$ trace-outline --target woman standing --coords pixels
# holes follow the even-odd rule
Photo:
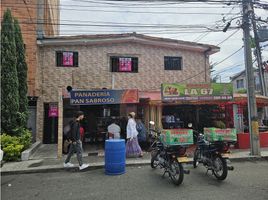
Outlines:
[[[138,132],[136,128],[136,123],[134,117],[135,119],[135,114],[136,113],[132,112],[128,114],[127,132],[127,137],[126,152],[126,156],[129,157],[141,157],[143,156],[142,151],[137,138]]]

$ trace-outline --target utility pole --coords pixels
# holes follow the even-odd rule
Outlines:
[[[256,48],[255,54],[256,52],[257,63],[258,65],[259,75],[261,86],[261,94],[264,96],[268,96],[267,91],[267,86],[268,88],[266,81],[265,83],[264,72],[262,65],[263,65],[262,59],[260,46],[259,42],[259,38],[257,30],[255,15],[254,10],[253,4],[251,4],[252,10],[252,21],[254,36]],[[268,119],[268,109],[266,106],[264,109],[265,119]]]
[[[255,91],[254,72],[252,62],[252,55],[250,41],[250,24],[249,17],[252,13],[252,0],[243,0],[243,24],[242,22],[244,41],[244,56],[246,68],[247,84],[247,93],[248,111],[249,131],[250,135],[250,139],[251,155],[256,155],[260,156],[259,130],[257,118],[257,109],[256,102]]]

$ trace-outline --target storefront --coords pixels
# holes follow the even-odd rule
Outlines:
[[[245,94],[234,94],[234,101],[230,102],[233,106],[234,110],[234,125],[237,131],[237,137],[238,139],[237,144],[237,148],[242,149],[246,149],[250,148],[250,140],[249,129],[248,118],[247,99],[247,95]],[[267,105],[268,107],[268,97],[263,96],[259,95],[256,95],[257,112],[258,116],[259,132],[260,147],[268,147],[268,124],[266,123],[265,122],[263,114],[263,110]]]
[[[200,84],[162,84],[161,96],[162,108],[162,115],[161,122],[165,129],[180,128],[187,128],[187,123],[192,123],[194,128],[197,130],[202,131],[203,127],[221,126],[228,127],[233,127],[233,124],[228,122],[232,121],[232,109],[230,109],[230,106],[225,106],[225,103],[230,101],[233,99],[232,84],[202,83]]]
[[[143,93],[143,96],[148,96],[148,102],[150,114],[149,113],[150,120],[156,121],[158,126],[166,129],[183,128],[187,128],[187,124],[191,122],[194,128],[202,132],[204,127],[232,128],[236,128],[238,137],[237,148],[249,148],[249,137],[247,121],[248,117],[247,110],[247,96],[244,94],[232,94],[232,89],[230,84],[166,84],[164,88],[162,84],[162,97],[160,92],[151,92]],[[260,139],[260,143],[261,147],[268,147],[268,136],[267,127],[262,122],[261,112],[258,112]],[[266,106],[268,106],[268,98],[263,96],[256,95],[256,99],[258,111],[260,111]]]
[[[105,135],[107,132],[107,126],[111,123],[111,119],[115,119],[120,126],[122,130],[122,138],[125,138],[125,129],[127,121],[127,113],[133,111],[137,113],[139,100],[138,95],[138,90],[134,89],[128,90],[110,90],[104,89],[102,90],[73,90],[64,98],[63,105],[63,125],[67,124],[73,117],[74,113],[78,110],[83,111],[85,115],[85,119],[82,121],[82,125],[85,131],[85,142],[100,142],[105,140]]]

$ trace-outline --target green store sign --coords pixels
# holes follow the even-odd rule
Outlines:
[[[172,83],[174,84],[167,83],[163,83],[161,86],[161,93],[162,101],[169,101],[180,100],[191,101],[195,100],[199,101],[214,100],[232,100],[233,98],[233,87],[231,83],[211,83],[189,84],[180,84]]]

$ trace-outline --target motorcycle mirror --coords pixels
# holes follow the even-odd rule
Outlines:
[[[150,121],[149,124],[151,125],[155,125],[155,122],[154,121]]]
[[[191,128],[192,128],[192,123],[188,123],[188,127]]]

